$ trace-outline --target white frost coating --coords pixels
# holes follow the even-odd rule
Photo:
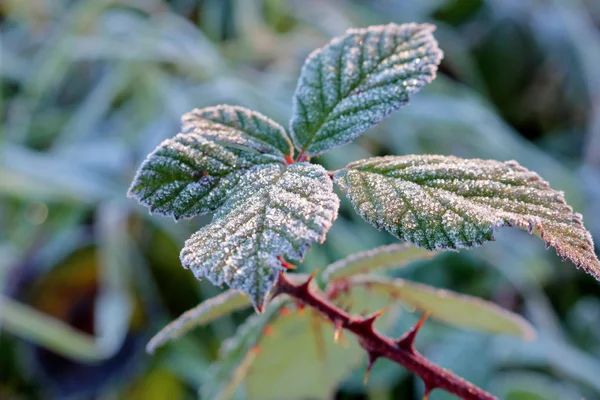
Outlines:
[[[476,246],[493,239],[493,230],[503,226],[514,226],[535,234],[545,240],[547,246],[555,247],[561,257],[570,259],[578,267],[600,279],[600,263],[594,252],[594,246],[590,235],[583,225],[580,214],[575,213],[565,202],[563,193],[554,190],[536,174],[522,167],[514,161],[503,162],[475,159],[462,159],[450,156],[393,156],[372,158],[352,163],[335,174],[334,180],[344,191],[359,214],[379,229],[384,228],[397,237],[427,249],[453,249]]]
[[[439,64],[443,56],[432,33],[436,27],[429,24],[391,24],[361,29],[350,29],[343,35],[335,38],[326,46],[311,53],[304,65],[293,100],[293,116],[289,127],[295,146],[313,156],[349,142],[380,121],[393,111],[408,103],[409,96],[434,79]]]
[[[171,216],[176,219],[193,217],[217,210],[235,188],[240,176],[247,173],[257,166],[268,164],[284,165],[291,152],[291,144],[282,127],[269,119],[255,112],[238,107],[218,106],[189,112],[182,117],[182,128],[185,133],[181,133],[161,143],[147,158],[139,169],[129,190],[129,195],[150,208],[150,212]]]
[[[212,223],[199,231],[187,240],[181,254],[183,267],[191,269],[197,278],[205,277],[218,286],[224,284],[248,294],[257,310],[261,310],[265,298],[283,268],[277,256],[284,256],[293,260],[301,260],[311,244],[323,242],[330,227],[337,216],[339,200],[333,191],[333,185],[326,171],[321,166],[305,163],[297,163],[287,167],[275,164],[254,168],[252,172],[242,176],[235,190],[216,214]]]
[[[257,112],[238,106],[220,105],[201,109],[195,109],[182,116],[182,132],[187,133],[193,132],[200,133],[205,137],[215,141],[236,146],[263,154],[269,154],[283,161],[285,156],[291,156],[293,151],[292,144],[285,131],[279,124]]]

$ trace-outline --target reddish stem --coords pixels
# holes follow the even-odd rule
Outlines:
[[[308,156],[306,154],[304,150],[302,150],[297,157],[295,161],[296,162],[303,162],[307,160],[308,160]]]
[[[336,325],[348,330],[356,335],[361,346],[369,353],[370,365],[379,357],[387,358],[401,365],[416,374],[424,381],[427,395],[434,388],[439,388],[466,400],[498,400],[497,398],[445,369],[431,362],[416,351],[413,345],[418,330],[424,321],[424,319],[400,339],[396,340],[383,336],[373,329],[373,323],[383,312],[377,313],[369,317],[353,316],[329,302],[320,292],[311,287],[310,283],[314,275],[304,283],[299,285],[294,284],[287,279],[285,274],[281,273],[275,288],[275,295],[286,294],[318,311],[332,321]]]

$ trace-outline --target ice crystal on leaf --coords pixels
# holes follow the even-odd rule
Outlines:
[[[183,267],[191,269],[198,278],[206,277],[217,285],[226,284],[249,295],[256,309],[260,311],[266,296],[283,268],[278,257],[284,256],[292,260],[301,260],[311,243],[324,241],[326,234],[337,215],[339,200],[333,191],[333,185],[325,169],[318,165],[306,163],[297,163],[289,166],[275,165],[264,166],[241,179],[235,191],[215,215],[213,222],[196,233],[186,242],[181,254]]]
[[[577,266],[600,279],[600,264],[594,253],[594,246],[590,235],[584,227],[580,215],[576,213],[566,204],[562,193],[554,190],[536,174],[524,168],[514,161],[503,162],[475,159],[463,159],[450,156],[415,155],[378,157],[354,162],[335,174],[335,179],[362,217],[380,229],[384,228],[397,237],[427,249],[454,249],[479,245],[493,239],[493,231],[500,226],[514,226],[538,235],[562,257],[570,259]]]
[[[308,155],[316,155],[348,142],[379,122],[391,112],[408,103],[410,95],[416,92],[423,86],[433,80],[442,55],[432,34],[435,27],[429,24],[389,24],[361,29],[352,29],[342,36],[335,38],[326,46],[313,52],[305,62],[293,100],[293,115],[290,125],[294,144]]]

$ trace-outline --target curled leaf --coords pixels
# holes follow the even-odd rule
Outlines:
[[[293,100],[293,115],[290,125],[294,144],[308,155],[314,156],[351,141],[395,110],[408,103],[410,96],[435,78],[435,73],[443,55],[432,35],[435,27],[429,24],[389,24],[361,29],[350,29],[345,34],[334,39],[324,47],[313,52],[304,64]]]
[[[331,281],[348,277],[353,275],[365,273],[377,269],[402,267],[414,261],[434,258],[438,253],[415,247],[408,243],[383,246],[374,249],[353,254],[345,258],[330,264],[323,272],[323,279],[326,281]]]
[[[197,306],[187,311],[166,326],[151,339],[146,347],[146,351],[151,354],[159,347],[163,345],[168,341],[176,339],[180,337],[195,327],[208,323],[220,317],[228,314],[234,311],[251,306],[251,302],[247,295],[241,292],[234,290],[228,290],[201,303]]]
[[[384,228],[397,237],[427,249],[453,249],[476,246],[493,239],[494,230],[503,226],[515,226],[541,237],[547,245],[554,247],[561,257],[570,259],[574,264],[600,279],[600,263],[594,252],[594,246],[590,235],[583,225],[580,214],[575,213],[566,203],[562,192],[555,191],[535,173],[528,170],[514,161],[503,162],[475,159],[465,159],[449,156],[424,155],[420,156],[396,156],[380,157],[354,162],[336,173],[334,179],[346,194],[360,215],[379,229]]]

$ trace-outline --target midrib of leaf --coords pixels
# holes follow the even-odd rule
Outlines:
[[[362,41],[358,64],[361,77],[355,84],[351,85],[349,90],[344,95],[344,97],[339,96],[335,104],[331,107],[325,108],[324,117],[322,117],[305,145],[301,150],[304,151],[311,145],[322,126],[330,120],[330,114],[348,94],[353,92],[359,86],[364,83],[367,77],[378,69],[380,65],[386,61],[391,57],[402,47],[403,43],[398,44],[397,38],[394,38],[395,45],[392,51],[384,57],[371,69],[364,73],[363,67],[364,57],[364,46],[370,36],[371,32],[367,30],[365,35]],[[325,106],[325,102],[323,96],[323,81],[322,77],[323,53],[319,53],[319,58],[319,93],[321,105]],[[377,50],[378,57],[381,57],[381,49],[382,37],[385,31],[382,31],[379,35]],[[342,73],[340,73],[337,80],[338,92],[341,92]],[[345,52],[341,51],[337,62],[340,63]],[[304,111],[304,116],[307,117],[305,106],[300,104]],[[349,37],[344,40],[342,48],[346,48],[346,41]],[[405,39],[407,43],[414,34]],[[302,103],[298,97],[298,104]],[[308,117],[304,119],[308,122]]]

